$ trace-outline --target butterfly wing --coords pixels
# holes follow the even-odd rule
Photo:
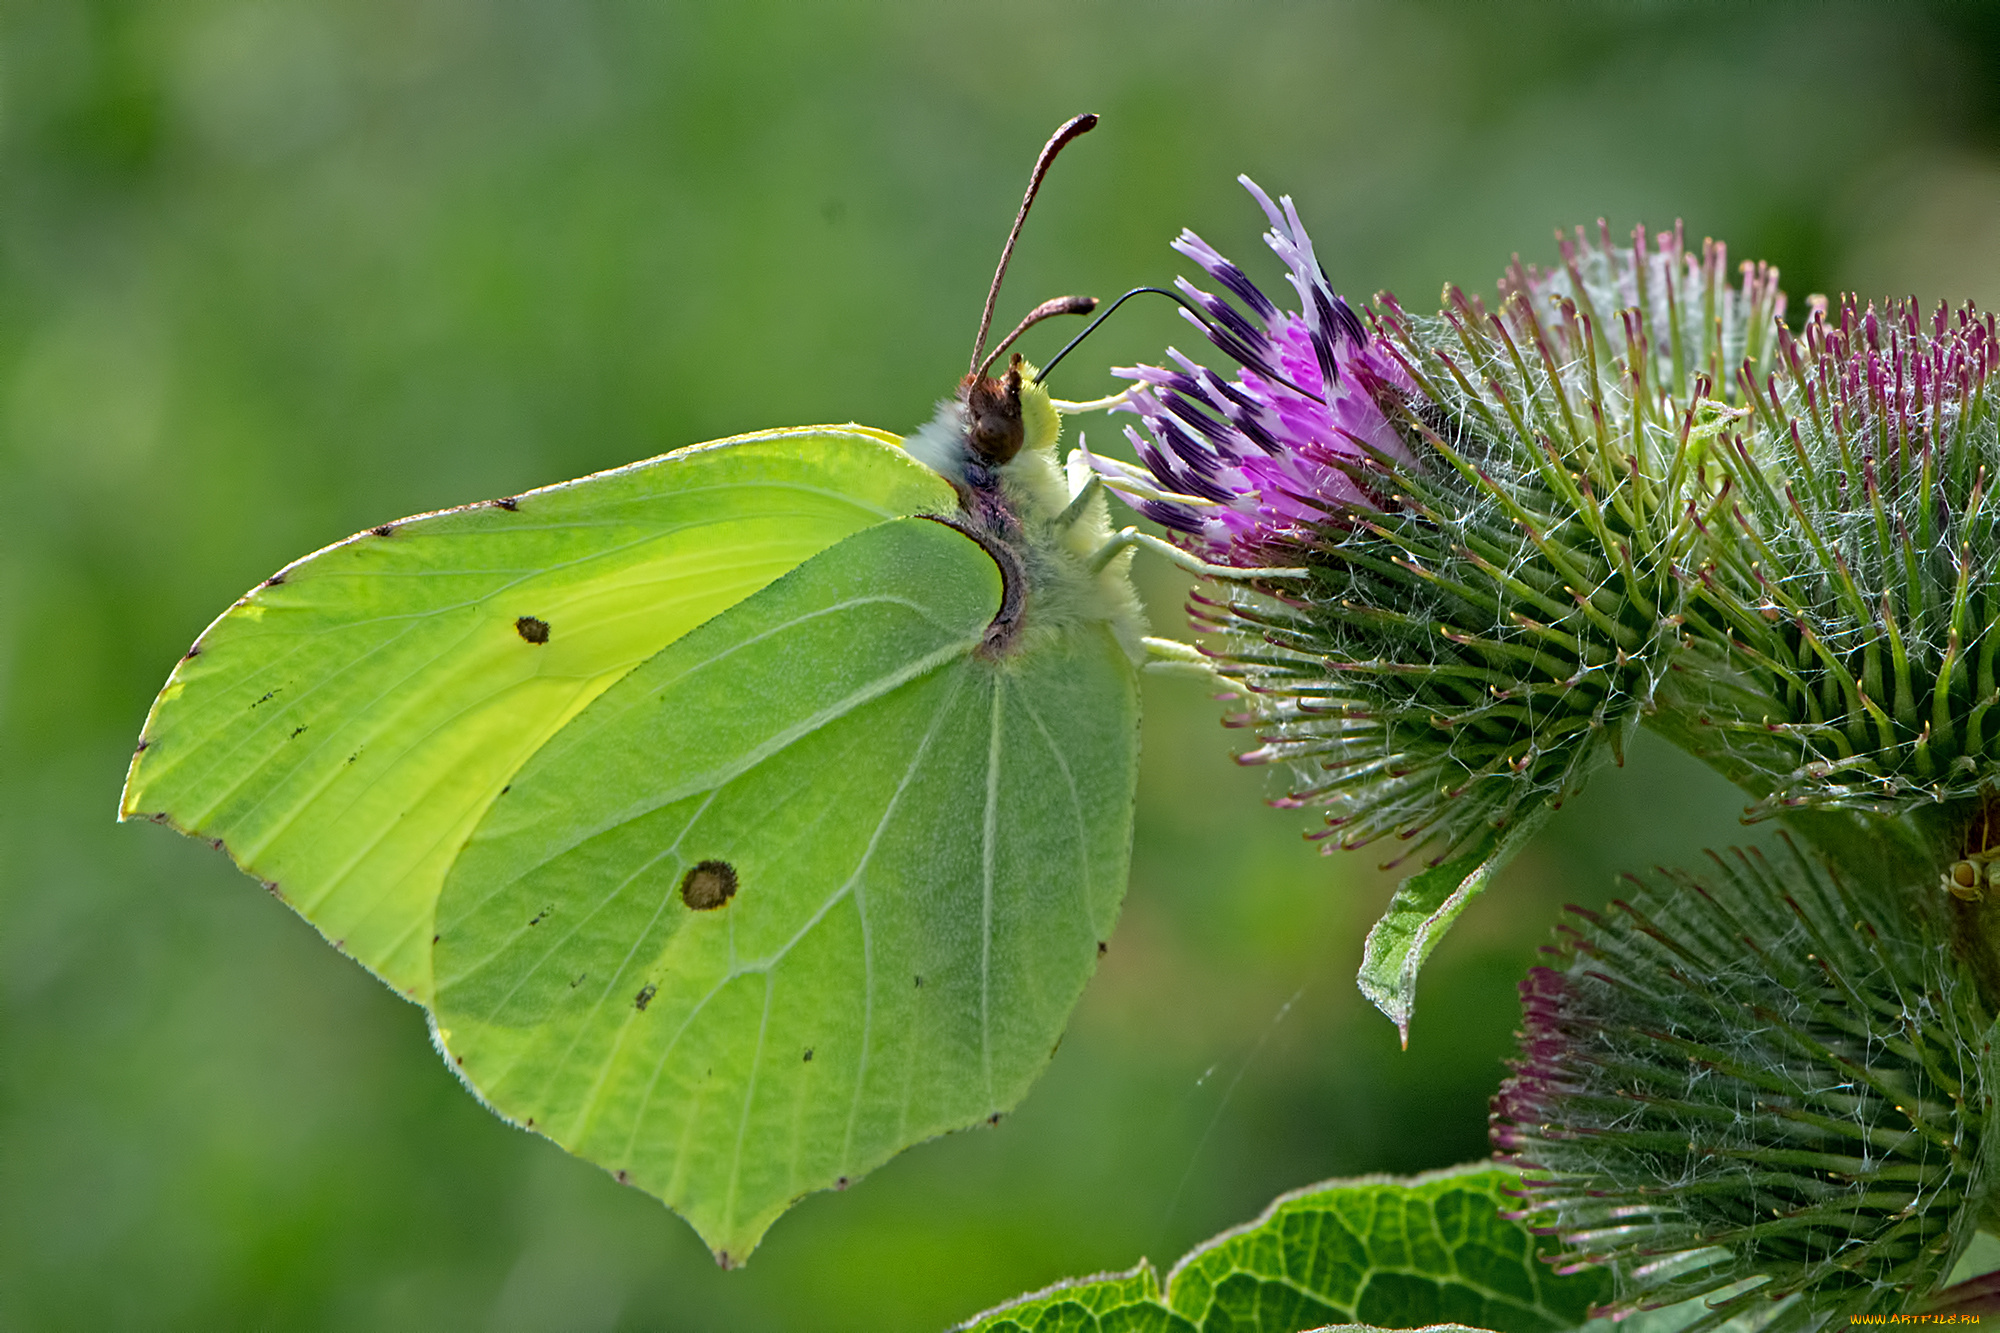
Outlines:
[[[244,597],[210,626],[173,673],[151,711],[121,799],[121,818],[148,817],[215,842],[352,956],[411,998],[430,1001],[434,904],[459,847],[522,764],[639,662],[826,548],[889,517],[952,508],[951,487],[901,451],[894,437],[852,426],[773,431],[704,445],[504,501],[426,515],[364,533],[297,562]]]
[[[908,1145],[1011,1109],[1047,1063],[1115,918],[1125,885],[1137,756],[1137,692],[1133,666],[1106,623],[1077,623],[999,661],[980,650],[1003,595],[1000,571],[978,544],[940,523],[906,518],[850,536],[664,649],[595,700],[521,770],[466,844],[438,904],[436,1035],[461,1075],[496,1109],[662,1198],[690,1221],[725,1263],[742,1261],[775,1218],[806,1192],[846,1184]],[[736,892],[717,906],[698,878],[722,865]]]

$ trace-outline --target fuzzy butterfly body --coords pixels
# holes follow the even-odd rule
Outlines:
[[[973,382],[909,443],[852,425],[774,431],[717,442],[514,498],[385,524],[290,565],[223,613],[176,668],[148,718],[120,809],[215,842],[364,966],[431,1012],[437,1047],[487,1105],[670,1203],[727,1263],[743,1260],[775,1218],[807,1191],[843,1186],[914,1142],[1006,1112],[1045,1066],[1115,919],[1126,881],[1137,752],[1139,613],[1096,488],[1074,497],[1055,458],[1057,411],[1017,365],[1004,379]],[[987,447],[972,415],[990,386],[1016,426],[1011,454]]]

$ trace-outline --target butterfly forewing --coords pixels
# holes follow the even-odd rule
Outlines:
[[[848,535],[895,516],[951,508],[951,488],[880,434],[851,426],[783,430],[706,445],[508,500],[388,524],[302,560],[244,598],[209,627],[153,705],[120,807],[124,817],[149,816],[224,845],[241,867],[266,882],[340,946],[405,994],[430,1000],[434,903],[460,846],[519,767],[619,678],[672,641]]]
[[[1131,664],[1104,625],[1080,625],[997,661],[979,651],[1003,595],[999,569],[975,543],[942,524],[911,518],[851,536],[665,649],[596,700],[518,774],[467,844],[439,902],[437,1025],[454,1064],[494,1107],[668,1201],[728,1261],[742,1260],[774,1219],[803,1193],[854,1179],[909,1144],[1010,1109],[1047,1062],[1123,897],[1136,763],[1136,694]]]

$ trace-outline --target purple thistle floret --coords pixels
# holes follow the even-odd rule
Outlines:
[[[1239,178],[1272,222],[1265,240],[1287,267],[1303,311],[1281,311],[1240,270],[1189,230],[1173,246],[1200,266],[1244,308],[1179,278],[1176,285],[1209,319],[1206,325],[1184,310],[1186,317],[1243,369],[1232,381],[1168,348],[1174,368],[1138,366],[1114,372],[1139,383],[1127,399],[1151,438],[1126,430],[1146,467],[1170,498],[1140,500],[1135,506],[1214,561],[1254,569],[1313,539],[1314,529],[1356,508],[1374,510],[1373,498],[1342,468],[1364,463],[1372,450],[1406,464],[1410,454],[1380,405],[1385,394],[1414,394],[1407,376],[1344,299],[1332,290],[1289,196],[1275,203],[1248,177]]]

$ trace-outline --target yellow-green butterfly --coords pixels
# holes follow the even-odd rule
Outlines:
[[[1058,408],[1019,356],[999,378],[983,373],[990,295],[971,375],[910,441],[854,425],[781,429],[719,441],[519,496],[389,523],[286,566],[215,620],[173,672],[148,717],[120,809],[213,841],[353,958],[431,1012],[438,1050],[488,1106],[668,1202],[728,1264],[744,1260],[772,1222],[805,1192],[844,1185],[913,1143],[1013,1107],[1045,1065],[1112,928],[1126,884],[1136,763],[1141,620],[1125,567],[1137,534],[1110,532],[1101,489],[1078,460],[1057,466]],[[1016,230],[1055,151],[1096,120],[1079,116],[1043,149]],[[1066,299],[1024,320],[1090,307]]]

